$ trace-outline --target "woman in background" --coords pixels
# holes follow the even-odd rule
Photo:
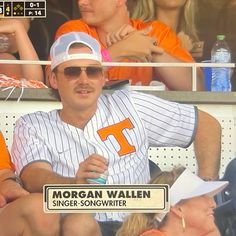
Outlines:
[[[212,181],[206,182],[188,170],[182,167],[180,167],[169,172],[165,171],[158,174],[150,183],[155,184],[167,184],[171,186],[170,191],[170,211],[166,214],[144,213],[136,213],[129,216],[117,233],[117,236],[191,236],[220,236],[219,232],[214,221],[214,209],[216,206],[213,196],[225,188],[229,182],[225,181]]]
[[[178,36],[181,41],[182,46],[186,49],[191,53],[193,57],[197,58],[202,56],[203,48],[203,42],[199,41],[199,39],[195,23],[195,17],[197,9],[195,0],[131,0],[128,5],[131,14],[131,18],[139,18],[145,21],[159,20],[172,28],[176,32]]]

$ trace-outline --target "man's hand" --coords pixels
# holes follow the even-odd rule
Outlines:
[[[9,179],[7,180],[3,180],[0,184],[0,208],[4,206],[6,204],[17,199],[18,198],[28,195],[30,193],[25,190],[16,182],[13,180]]]
[[[104,157],[97,154],[93,154],[84,160],[84,161],[80,163],[79,168],[76,174],[76,183],[82,184],[87,183],[88,183],[87,180],[89,178],[99,178],[101,173],[102,174],[107,170],[108,166],[107,160]]]
[[[0,33],[4,33],[9,39],[10,46],[8,51],[6,52],[13,53],[17,52],[18,48],[17,42],[16,39],[17,36],[23,34],[27,34],[27,32],[29,28],[29,24],[28,19],[26,22],[26,19],[4,19],[0,21]]]
[[[191,53],[191,55],[195,58],[197,58],[202,57],[203,53],[204,42],[203,41],[193,42],[193,41],[190,37],[190,36],[186,34],[182,31],[177,34],[179,35],[177,35],[181,42],[181,46]]]
[[[199,42],[195,42],[193,45],[193,47],[191,51],[190,50],[191,55],[195,58],[199,58],[203,56],[204,44],[204,42],[202,41],[197,41]]]
[[[181,42],[181,46],[186,49],[186,50],[190,52],[193,48],[193,40],[190,38],[191,37],[182,31],[177,34],[179,35],[177,35]]]
[[[113,44],[118,42],[119,41],[120,41],[126,37],[131,33],[138,30],[135,29],[135,28],[128,24],[126,24],[124,25],[116,31],[109,33],[108,33],[106,41],[107,45],[107,47],[109,47]]]
[[[112,57],[113,61],[119,61],[125,58],[128,58],[134,60],[141,61],[145,62],[152,61],[152,57],[154,53],[155,55],[159,54],[163,54],[164,52],[163,48],[158,47],[157,44],[156,38],[148,36],[148,33],[151,31],[152,27],[148,27],[142,30],[137,30],[130,33],[125,37],[121,40],[113,44],[112,45],[112,46],[108,48],[110,56]]]

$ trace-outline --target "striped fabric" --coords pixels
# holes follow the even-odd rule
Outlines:
[[[196,115],[194,106],[175,103],[164,100],[151,95],[135,92],[131,92],[124,90],[119,90],[110,95],[101,95],[98,101],[98,107],[95,114],[83,130],[65,123],[61,120],[58,111],[54,110],[50,112],[37,112],[23,116],[18,120],[16,124],[12,149],[12,157],[15,163],[18,175],[24,167],[30,163],[37,161],[44,161],[49,162],[55,172],[64,176],[74,177],[81,162],[94,153],[101,155],[108,159],[109,163],[108,171],[109,173],[108,184],[127,184],[148,183],[150,176],[148,162],[148,146],[175,146],[186,147],[191,144],[193,138],[195,133]],[[101,221],[114,220],[122,220],[124,213],[105,213],[103,214],[97,214],[96,218]]]

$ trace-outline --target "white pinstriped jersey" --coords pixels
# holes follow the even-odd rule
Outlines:
[[[79,163],[86,159],[91,154],[96,153],[105,157],[109,160],[108,173],[109,171],[108,184],[127,184],[148,183],[150,176],[148,162],[148,146],[175,146],[186,147],[191,144],[193,138],[195,133],[196,115],[194,106],[175,103],[164,100],[151,95],[135,92],[130,92],[123,89],[112,94],[101,95],[98,101],[98,107],[95,114],[83,130],[70,125],[62,121],[57,110],[49,112],[37,112],[23,116],[18,120],[16,124],[12,149],[12,155],[18,174],[27,164],[37,161],[45,161],[51,164],[54,171],[64,176],[74,177],[79,167]],[[124,213],[103,213],[96,216],[97,220],[103,221],[110,220],[122,220]]]

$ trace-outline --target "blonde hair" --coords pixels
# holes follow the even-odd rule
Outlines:
[[[145,231],[149,229],[156,228],[160,226],[155,218],[156,213],[135,213],[128,216],[128,217],[123,223],[120,229],[117,231],[116,236],[138,236]],[[164,171],[157,174],[158,175],[149,182],[152,184],[167,184],[171,186],[181,174],[185,169],[184,167],[177,167],[179,168],[175,168],[171,171]],[[166,223],[165,222],[165,218],[161,223],[162,224]]]
[[[133,1],[130,8],[129,6],[130,15],[131,13],[131,18],[137,19],[141,19],[145,21],[145,22],[153,20],[157,19],[156,18],[156,10],[155,12],[156,5],[154,1],[155,0],[133,0]]]
[[[186,2],[181,10],[180,16],[177,28],[177,33],[181,31],[185,32],[187,34],[192,38],[194,42],[199,40],[195,23],[195,15],[197,10],[196,7],[196,0],[186,0]],[[140,19],[144,20],[145,22],[150,21],[156,20],[156,8],[158,7],[155,2],[155,0],[132,0],[132,5],[130,2],[129,9],[131,16],[131,18]]]

